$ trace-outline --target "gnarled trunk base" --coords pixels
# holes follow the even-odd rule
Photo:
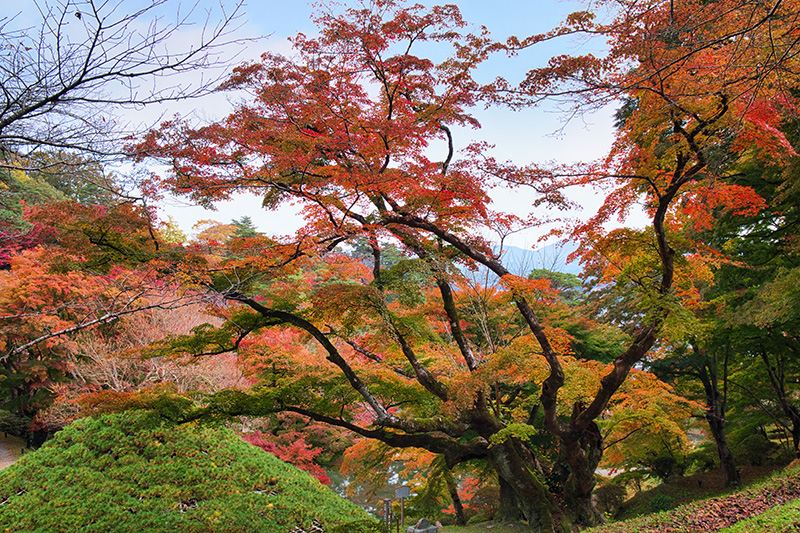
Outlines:
[[[603,442],[599,427],[592,421],[585,429],[578,434],[571,434],[560,439],[560,452],[562,459],[569,467],[569,474],[564,487],[564,493],[567,513],[574,523],[584,526],[593,526],[601,524],[605,521],[604,517],[596,508],[592,499],[592,494],[596,484],[595,472],[603,453]]]
[[[531,453],[518,439],[510,438],[502,443],[494,445],[490,450],[489,460],[500,477],[501,497],[501,519],[512,520],[521,516],[528,522],[528,531],[535,533],[549,533],[554,531],[553,518],[554,507],[547,487],[540,479],[536,461]]]

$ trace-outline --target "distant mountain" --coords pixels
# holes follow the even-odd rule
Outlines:
[[[539,268],[578,275],[581,271],[581,265],[576,261],[567,263],[567,257],[577,249],[577,245],[572,243],[555,243],[534,249],[528,249],[511,246],[504,247],[501,257],[501,261],[506,268],[513,273],[522,276],[527,276],[533,268]]]
[[[554,271],[578,275],[581,271],[581,265],[576,261],[568,263],[566,258],[577,249],[577,245],[572,243],[556,243],[533,249],[528,249],[512,246],[504,246],[500,258],[502,263],[511,273],[525,277],[535,268],[542,268]],[[481,279],[485,277],[490,284],[496,283],[496,277],[484,267],[480,267],[478,271],[467,275],[474,279]],[[499,246],[495,246],[493,250],[497,253]]]

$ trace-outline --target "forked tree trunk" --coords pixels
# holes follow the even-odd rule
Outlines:
[[[517,438],[510,438],[505,441],[491,447],[489,451],[489,460],[501,479],[501,500],[505,495],[505,500],[502,504],[504,512],[508,514],[507,518],[514,518],[520,514],[528,523],[528,531],[535,533],[549,533],[554,531],[553,517],[554,507],[547,487],[540,478],[535,459],[529,450]],[[516,506],[517,512],[515,513],[512,506]]]
[[[779,354],[775,363],[771,362],[769,354],[762,345],[760,354],[765,365],[772,386],[781,407],[785,415],[790,421],[792,425],[792,437],[795,457],[800,458],[800,411],[792,404],[786,388],[786,376],[784,370],[784,361],[783,356]]]
[[[705,417],[716,446],[726,486],[732,486],[740,484],[740,477],[734,457],[727,444],[725,433],[725,419],[728,371],[728,356],[729,348],[726,347],[722,369],[722,379],[723,391],[721,395],[718,380],[719,365],[716,353],[712,359],[705,355],[705,367],[701,367],[698,376],[703,384],[706,396],[706,412]],[[704,355],[697,347],[693,345],[694,352],[699,355]]]

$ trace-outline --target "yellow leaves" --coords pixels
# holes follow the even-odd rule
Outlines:
[[[608,467],[616,467],[635,464],[646,459],[649,454],[665,453],[664,447],[673,447],[669,453],[675,454],[687,452],[690,445],[686,432],[693,418],[703,412],[703,406],[676,394],[673,389],[650,373],[633,369],[629,378],[611,400],[605,417],[599,422],[606,437],[606,442],[610,447],[604,455],[603,464]]]
[[[197,222],[192,228],[195,233],[195,240],[204,243],[213,243],[220,244],[224,243],[231,238],[237,227],[232,224],[223,224],[213,220],[206,219]]]
[[[511,438],[517,438],[523,441],[529,441],[532,436],[536,435],[538,431],[531,425],[520,423],[511,423],[496,433],[491,436],[490,443],[490,447],[500,444]]]
[[[480,379],[489,384],[497,382],[512,384],[541,383],[549,373],[549,367],[541,354],[541,348],[537,340],[531,335],[524,335],[515,339],[507,346],[499,347],[496,353],[488,357],[476,372]]]

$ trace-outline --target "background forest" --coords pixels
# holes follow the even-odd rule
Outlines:
[[[298,467],[370,511],[401,483],[413,487],[408,512],[458,524],[484,519],[524,520],[529,531],[553,531],[565,524],[590,527],[613,517],[623,502],[649,484],[716,469],[723,484],[737,486],[743,466],[782,465],[800,457],[800,175],[799,95],[800,3],[786,0],[592,1],[546,33],[508,38],[466,24],[456,5],[424,6],[389,0],[319,6],[313,35],[298,34],[285,54],[270,52],[195,86],[183,85],[172,76],[226,63],[222,52],[235,42],[241,5],[205,20],[200,41],[184,49],[163,48],[192,16],[172,22],[155,15],[174,6],[166,0],[132,12],[87,0],[40,6],[42,27],[16,30],[12,19],[0,19],[0,417],[0,428],[37,447],[67,425],[89,416],[156,410],[177,427],[228,425],[246,441]],[[597,109],[615,108],[614,143],[601,160],[523,165],[495,159],[492,145],[475,141],[478,107],[524,110],[554,101],[572,121]],[[231,221],[204,221],[187,237],[157,204],[168,194],[207,206],[243,193],[258,196],[265,211],[294,205],[304,222],[292,235],[257,228],[248,212]],[[228,95],[234,108],[218,121],[176,116],[143,131],[123,124],[112,113],[221,94]],[[578,275],[512,260],[503,239],[528,227],[564,244],[581,269]],[[486,78],[480,69],[488,61],[519,59],[538,47],[578,39],[596,41],[593,53],[555,55],[520,79]],[[533,214],[507,212],[494,199],[504,189],[526,200]],[[596,213],[580,217],[581,195],[589,191],[603,200]]]

